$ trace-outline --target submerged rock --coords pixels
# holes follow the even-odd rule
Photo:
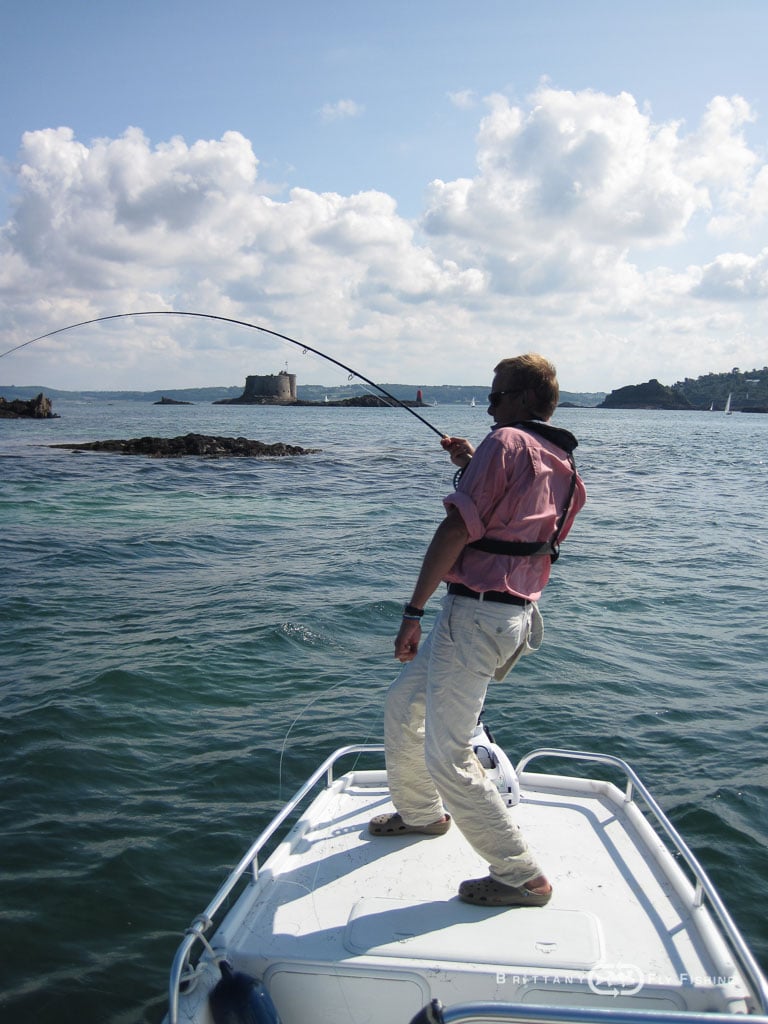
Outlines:
[[[111,440],[77,443],[61,443],[48,446],[76,451],[113,452],[128,455],[142,455],[154,458],[174,458],[186,456],[194,456],[208,458],[241,457],[276,457],[302,455],[316,453],[321,449],[307,449],[282,443],[270,444],[241,437],[236,438],[213,436],[192,433],[174,438],[146,437],[124,440]]]

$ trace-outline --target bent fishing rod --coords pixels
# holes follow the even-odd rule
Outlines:
[[[77,328],[113,320],[147,316],[170,316],[207,319],[242,326],[265,333],[301,348],[303,352],[310,352],[334,364],[375,389],[386,398],[410,413],[442,439],[446,441],[449,437],[416,412],[413,408],[394,396],[380,385],[330,355],[279,332],[257,324],[242,320],[214,314],[187,311],[155,310],[105,315],[56,329],[29,340],[0,353],[0,359],[34,343]]]

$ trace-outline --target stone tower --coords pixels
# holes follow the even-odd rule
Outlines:
[[[245,389],[241,401],[245,402],[266,403],[293,403],[297,401],[296,382],[296,375],[283,370],[276,375],[250,375],[246,377]]]

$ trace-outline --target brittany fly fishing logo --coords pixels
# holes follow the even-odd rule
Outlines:
[[[637,994],[643,987],[646,981],[644,973],[635,964],[623,963],[614,964],[604,963],[595,966],[588,974],[587,980],[590,990],[596,994],[615,998],[619,996],[631,996]]]

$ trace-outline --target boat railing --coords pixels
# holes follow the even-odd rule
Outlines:
[[[699,906],[706,894],[709,906],[721,924],[724,937],[749,981],[763,1014],[768,1013],[768,987],[760,969],[703,868],[631,766],[619,758],[609,755],[557,748],[539,748],[525,755],[516,766],[518,775],[522,775],[532,761],[547,757],[597,763],[617,769],[626,777],[625,801],[633,801],[636,792],[641,796],[657,826],[664,832],[681,858],[685,861],[695,881],[694,902]],[[203,912],[192,922],[176,952],[170,975],[168,1024],[178,1024],[179,997],[182,985],[194,976],[189,968],[191,953],[197,944],[209,949],[206,933],[213,927],[216,917],[247,871],[251,870],[254,882],[258,877],[260,852],[311,791],[324,777],[328,786],[333,784],[335,763],[350,754],[383,754],[384,748],[380,743],[344,746],[330,754],[288,801],[254,841]],[[652,1014],[613,1012],[605,1019],[595,1010],[584,1016],[573,1009],[549,1008],[550,1016],[541,1017],[535,1007],[526,1007],[524,1012],[512,1018],[487,1009],[483,1003],[483,1015],[473,1010],[475,1020],[478,1016],[515,1022],[529,1021],[550,1024],[583,1024],[604,1019],[611,1024],[638,1024],[659,1020]],[[446,1022],[470,1021],[472,1016],[452,1016],[462,1008],[445,1009]],[[701,1015],[710,1024],[721,1024],[716,1014]],[[763,1019],[750,1015],[750,1023],[768,1024],[768,1017]],[[697,1015],[688,1013],[679,1016],[688,1024]],[[497,1009],[504,1004],[492,1003],[487,1005]],[[671,1015],[664,1014],[665,1024]],[[722,1024],[729,1019],[724,1014]]]
[[[658,1011],[612,1008],[525,1005],[497,1002],[483,1002],[457,1005],[446,1007],[434,1001],[412,1020],[411,1024],[473,1024],[479,1021],[499,1021],[505,1024],[695,1024],[734,1024],[735,1014],[690,1011]],[[768,1017],[760,1015],[750,1015],[743,1018],[751,1024],[768,1024]]]
[[[702,865],[672,824],[660,806],[631,766],[621,759],[612,755],[565,749],[549,748],[539,748],[523,756],[515,768],[519,776],[525,772],[532,761],[546,757],[603,764],[615,768],[625,776],[626,786],[624,793],[626,802],[634,801],[635,793],[640,795],[650,814],[652,823],[665,834],[675,851],[688,867],[694,883],[693,906],[700,907],[706,897],[709,908],[715,915],[721,925],[724,936],[748,979],[759,1002],[761,1013],[768,1014],[768,986],[760,968]],[[707,1014],[707,1020],[712,1021],[712,1016]]]
[[[246,872],[250,869],[255,882],[258,876],[258,854],[314,787],[325,777],[328,787],[333,783],[333,768],[342,757],[353,754],[383,753],[383,745],[362,745],[345,746],[334,751],[313,773],[259,835],[246,852],[203,912],[192,922],[176,952],[170,975],[168,1024],[178,1024],[179,995],[192,950],[198,943],[207,947],[205,935],[212,927],[219,912]]]

